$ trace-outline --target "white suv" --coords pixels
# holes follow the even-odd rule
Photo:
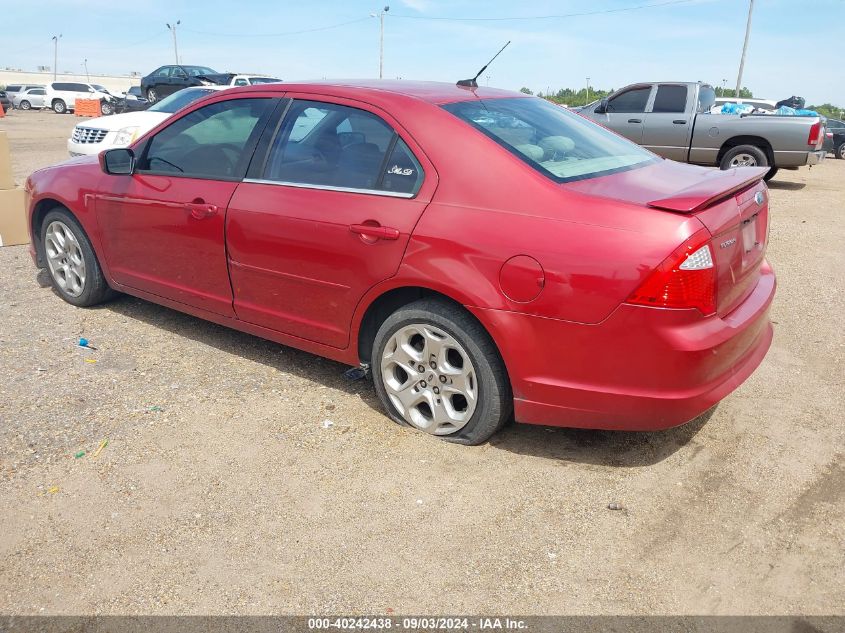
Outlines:
[[[51,82],[46,88],[45,104],[55,112],[59,114],[67,112],[73,112],[76,99],[94,99],[99,100],[108,95],[108,91],[102,86],[94,84],[71,82]]]

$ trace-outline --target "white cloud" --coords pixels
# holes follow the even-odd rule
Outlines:
[[[403,5],[408,8],[415,11],[420,12],[426,12],[431,6],[430,0],[400,0]]]

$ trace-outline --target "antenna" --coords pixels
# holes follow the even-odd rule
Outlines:
[[[511,42],[510,39],[493,57],[486,65],[484,65],[472,79],[468,79],[460,80],[457,83],[458,86],[474,88],[478,87],[477,79],[487,68]]]

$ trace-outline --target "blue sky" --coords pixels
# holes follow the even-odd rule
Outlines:
[[[514,90],[526,85],[534,91],[583,86],[589,76],[591,85],[607,88],[645,80],[703,80],[715,85],[735,85],[747,12],[748,0],[697,0],[632,11],[563,18],[458,21],[454,18],[528,18],[663,3],[667,0],[387,0],[391,6],[385,21],[385,77],[452,81],[472,75],[508,40],[513,42],[479,82]],[[234,0],[30,0],[4,3],[3,38],[0,66],[34,70],[39,65],[52,65],[52,36],[60,32],[59,70],[82,71],[85,57],[91,73],[147,72],[173,60],[173,46],[165,22],[182,21],[178,34],[179,52],[183,62],[210,66],[220,71],[262,72],[290,79],[378,76],[378,19],[369,16],[385,5],[369,0]],[[840,52],[845,13],[845,0],[756,0],[748,56],[743,81],[758,96],[779,99],[798,93],[810,103],[831,102],[845,107],[845,69]],[[339,27],[296,34],[291,33],[343,24]]]

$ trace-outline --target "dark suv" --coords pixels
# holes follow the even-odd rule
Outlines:
[[[201,66],[167,65],[159,68],[141,79],[141,85],[142,93],[151,104],[185,87],[216,84],[220,82],[214,78],[218,73],[210,68]]]
[[[834,119],[828,119],[826,123],[826,136],[824,149],[834,154],[837,159],[845,159],[845,122]]]

